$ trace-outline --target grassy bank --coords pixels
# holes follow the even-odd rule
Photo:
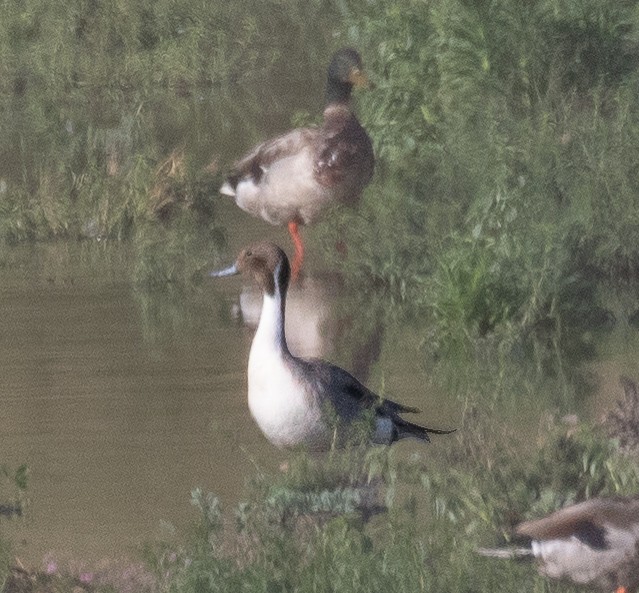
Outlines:
[[[435,327],[433,342],[436,349],[456,347],[499,332],[520,338],[548,326],[565,337],[572,327],[595,329],[606,322],[607,290],[637,283],[639,190],[635,168],[639,123],[634,90],[638,78],[637,11],[632,3],[603,4],[589,1],[516,3],[498,0],[474,3],[447,1],[371,4],[351,19],[351,41],[365,50],[372,71],[378,74],[378,90],[362,98],[362,116],[373,136],[380,164],[374,187],[368,192],[364,209],[327,233],[330,239],[348,232],[356,246],[349,251],[352,274],[371,276],[430,316]],[[608,318],[630,316],[634,310],[608,312]]]
[[[465,330],[478,337],[506,325],[521,334],[542,323],[563,324],[599,307],[597,287],[636,281],[639,216],[636,169],[639,123],[634,97],[639,56],[637,15],[633,3],[589,1],[516,3],[494,0],[473,5],[457,0],[340,3],[252,2],[239,5],[168,2],[101,5],[72,0],[53,6],[40,0],[5,2],[0,49],[3,56],[0,95],[3,116],[0,234],[7,242],[56,238],[139,238],[153,249],[195,230],[216,235],[210,252],[219,248],[222,229],[215,225],[215,197],[225,165],[250,144],[320,110],[324,66],[332,47],[348,44],[360,47],[377,88],[359,99],[359,112],[374,141],[379,164],[375,181],[358,213],[347,213],[320,236],[326,241],[349,234],[349,261],[339,263],[360,279],[376,278],[396,300],[407,300],[438,325],[437,341],[457,340]],[[155,260],[140,265],[142,282],[162,284],[172,272]]]
[[[639,468],[636,457],[636,441],[622,453],[615,433],[616,421],[610,418],[604,425],[576,425],[548,417],[539,424],[534,445],[523,457],[514,432],[493,420],[489,410],[469,410],[457,435],[436,441],[427,449],[415,448],[408,457],[399,449],[386,449],[333,451],[323,456],[292,453],[285,468],[271,470],[258,466],[248,481],[243,503],[225,510],[215,495],[194,489],[191,502],[197,514],[192,529],[182,534],[168,528],[166,538],[149,543],[144,552],[144,562],[122,563],[112,559],[91,567],[80,560],[60,566],[53,557],[45,559],[41,570],[3,569],[8,592],[78,591],[154,593],[204,593],[220,591],[327,592],[402,591],[485,592],[522,590],[543,591],[574,591],[569,585],[545,582],[530,564],[483,558],[476,553],[476,547],[509,545],[515,523],[592,496],[635,493],[639,487]]]
[[[565,402],[588,394],[588,381],[580,365],[592,355],[596,335],[616,324],[637,327],[639,256],[639,113],[635,102],[639,61],[639,16],[634,3],[622,1],[409,0],[196,2],[176,1],[99,3],[81,0],[0,0],[0,236],[4,252],[25,241],[132,241],[135,260],[133,271],[149,319],[155,311],[148,293],[177,291],[197,281],[224,243],[225,231],[217,217],[216,196],[226,165],[252,143],[320,113],[325,62],[333,49],[346,44],[360,48],[376,88],[357,98],[357,112],[374,141],[379,166],[359,210],[339,213],[314,233],[315,244],[323,244],[325,259],[359,287],[370,316],[407,319],[422,334],[423,358],[435,381],[457,394],[466,414],[452,445],[429,449],[429,461],[400,459],[378,451],[364,459],[334,454],[326,468],[301,455],[284,475],[258,471],[244,505],[222,513],[215,497],[196,492],[193,499],[202,519],[191,536],[150,546],[145,571],[153,576],[149,589],[178,593],[194,591],[444,591],[549,590],[530,568],[478,559],[473,548],[507,541],[513,522],[592,495],[637,492],[637,459],[624,455],[600,426],[568,427],[550,418],[540,425],[529,458],[508,444],[519,437],[490,418],[496,406],[566,408]],[[358,488],[370,482],[379,485],[381,513],[366,515]],[[110,584],[79,583],[47,575],[43,586],[109,588]],[[383,303],[373,309],[366,286],[379,289]],[[335,255],[334,243],[348,237],[348,255]],[[0,545],[0,578],[7,573]]]
[[[437,459],[416,454],[407,461],[380,449],[368,454],[336,452],[321,461],[301,455],[293,456],[285,473],[256,475],[246,501],[231,512],[223,512],[217,498],[195,490],[192,501],[200,513],[200,521],[187,541],[156,544],[147,551],[162,591],[189,592],[229,591],[416,591],[482,592],[524,590],[545,591],[549,588],[530,565],[485,559],[476,555],[477,546],[509,545],[513,524],[525,518],[535,517],[570,502],[597,495],[635,492],[639,483],[637,463],[619,453],[617,445],[600,432],[593,436],[592,427],[570,428],[549,421],[539,430],[538,449],[525,459],[503,444],[509,436],[501,427],[491,437],[485,432],[489,424],[476,416],[466,424],[454,447],[437,446]],[[570,591],[568,585],[551,585],[553,591]]]
[[[223,149],[242,135],[254,134],[257,121],[264,119],[263,105],[277,101],[277,91],[269,87],[265,96],[255,97],[256,90],[266,88],[274,72],[283,73],[287,86],[306,87],[309,55],[323,45],[315,27],[327,21],[317,3],[307,5],[302,16],[295,2],[251,2],[240,7],[223,3],[160,2],[105,5],[74,0],[53,6],[41,1],[13,2],[2,3],[0,109],[2,115],[0,235],[9,242],[55,238],[127,238],[148,222],[164,221],[180,214],[180,206],[194,211],[209,222],[218,183],[215,163]],[[287,52],[271,42],[278,31],[286,31]],[[312,50],[304,48],[311,21],[315,32]],[[161,168],[177,156],[177,168]],[[328,36],[331,26],[322,27]]]

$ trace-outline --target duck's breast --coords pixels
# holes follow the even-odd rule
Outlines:
[[[260,350],[259,343],[254,342],[249,359],[248,380],[248,402],[251,415],[269,441],[279,447],[290,447],[302,445],[312,448],[322,448],[329,438],[320,407],[312,396],[304,392],[304,387],[287,366],[287,360],[279,352]]]

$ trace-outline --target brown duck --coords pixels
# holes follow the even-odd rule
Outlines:
[[[304,250],[298,227],[316,221],[329,206],[339,203],[350,205],[356,204],[364,187],[370,182],[374,168],[374,158],[371,140],[351,109],[350,101],[353,87],[367,85],[361,58],[357,50],[346,48],[335,52],[328,69],[323,126],[299,128],[264,142],[253,149],[234,164],[232,172],[220,189],[221,193],[233,197],[240,208],[275,225],[287,224],[295,246],[295,255],[292,267],[294,279],[302,265]]]
[[[533,557],[537,559],[540,573],[547,577],[568,580],[580,585],[592,585],[606,591],[614,590],[618,593],[634,593],[639,587],[639,497],[610,497],[592,499],[566,507],[540,519],[523,522],[516,527],[516,534],[530,539],[530,548],[503,549],[499,550],[481,549],[479,553],[486,556],[509,558]]]

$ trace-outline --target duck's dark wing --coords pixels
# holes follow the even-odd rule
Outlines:
[[[318,128],[298,128],[264,142],[256,146],[248,153],[234,163],[231,173],[227,180],[234,189],[240,179],[250,177],[257,183],[266,169],[276,161],[299,153],[317,143],[320,133]]]
[[[332,405],[339,416],[346,419],[353,419],[361,414],[362,408],[368,409],[378,407],[383,400],[367,388],[354,377],[344,369],[320,359],[305,359],[295,358],[294,362],[297,376],[300,381],[304,382],[308,393],[312,393],[320,402],[326,401]]]
[[[298,376],[301,380],[306,381],[310,391],[318,397],[329,401],[340,415],[347,418],[355,417],[360,414],[362,409],[373,409],[379,414],[393,416],[402,413],[419,413],[419,409],[403,405],[388,399],[384,399],[370,390],[348,372],[340,367],[319,359],[296,359],[298,371]]]
[[[383,417],[391,420],[394,427],[394,434],[393,441],[410,436],[429,442],[429,433],[438,434],[448,434],[455,431],[429,428],[406,421],[398,414],[420,412],[417,408],[405,406],[391,400],[383,399],[367,388],[348,372],[341,368],[319,359],[303,359],[295,358],[293,363],[298,379],[305,384],[305,392],[311,394],[319,400],[320,404],[326,402],[331,405],[340,419],[347,422],[360,419],[364,410],[373,410],[378,417]]]
[[[605,531],[608,525],[624,529],[639,517],[639,499],[635,497],[610,497],[608,498],[594,498],[559,510],[543,518],[524,522],[517,526],[516,532],[536,540],[559,539],[574,536],[595,548],[600,547],[605,540]]]
[[[370,181],[374,171],[374,159],[372,143],[366,132],[354,116],[350,115],[337,125],[333,126],[328,125],[322,130],[321,139],[317,146],[314,162],[314,174],[319,183],[327,187],[331,187],[340,184],[354,185],[360,192]]]

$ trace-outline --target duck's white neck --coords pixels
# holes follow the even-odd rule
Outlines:
[[[262,309],[258,326],[253,343],[254,347],[258,347],[267,349],[271,349],[285,355],[289,355],[285,334],[285,291],[276,283],[274,294],[263,292],[263,300]]]

